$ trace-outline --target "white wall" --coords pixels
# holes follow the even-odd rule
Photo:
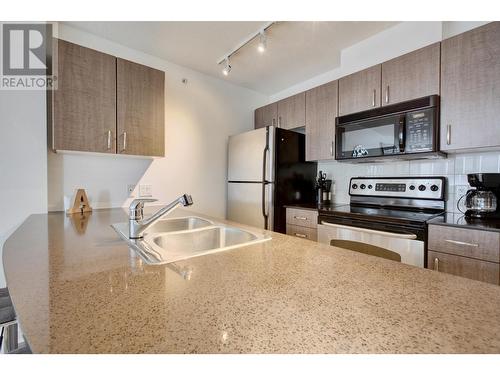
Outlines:
[[[166,71],[166,158],[144,159],[120,156],[77,154],[56,154],[49,152],[48,160],[49,178],[49,210],[63,210],[65,197],[71,197],[77,187],[86,188],[92,207],[116,207],[128,205],[127,184],[153,184],[153,196],[164,203],[185,192],[191,193],[195,203],[193,210],[219,217],[225,217],[226,195],[227,137],[253,128],[253,109],[266,103],[268,97],[255,92],[159,59],[61,24],[59,28],[59,38]],[[182,78],[188,78],[187,86],[181,82]]]
[[[0,257],[4,242],[9,235],[32,213],[42,213],[47,211],[47,173],[46,150],[46,104],[44,91],[10,91],[0,90],[0,206],[2,210],[0,217]],[[0,287],[5,287],[5,278],[2,265],[0,269]]]

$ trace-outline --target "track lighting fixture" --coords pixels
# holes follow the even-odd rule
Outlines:
[[[218,60],[217,64],[219,65],[224,64],[222,71],[223,76],[228,76],[231,70],[231,66],[229,60],[232,56],[236,54],[244,47],[251,42],[253,42],[258,36],[259,40],[257,47],[257,50],[261,53],[265,52],[267,48],[267,38],[266,31],[277,22],[273,21],[266,24],[257,32],[252,34],[244,40],[236,47],[222,58]]]
[[[265,30],[264,30],[260,32],[259,38],[259,42],[257,48],[257,49],[260,53],[264,53],[267,47],[267,38],[265,34]]]
[[[228,76],[231,70],[231,66],[229,62],[229,55],[225,60],[225,65],[222,71],[222,73],[226,76]]]

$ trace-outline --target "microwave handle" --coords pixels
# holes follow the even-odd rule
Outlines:
[[[401,115],[399,119],[399,128],[398,135],[399,149],[400,153],[404,153],[405,149],[406,139],[406,126],[405,121],[406,117],[405,115]]]

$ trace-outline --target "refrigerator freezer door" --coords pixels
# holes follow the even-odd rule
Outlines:
[[[273,204],[272,200],[273,194],[273,183],[266,184],[258,183],[230,183],[228,185],[228,196],[227,219],[235,222],[252,226],[259,228],[272,230],[273,222]]]
[[[273,181],[273,176],[272,171],[274,148],[274,127],[265,127],[229,137],[228,154],[228,181],[261,182],[263,181],[264,160],[266,163],[266,181]],[[265,152],[267,143],[268,147],[267,152]]]

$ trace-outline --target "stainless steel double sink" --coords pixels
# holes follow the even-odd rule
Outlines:
[[[128,239],[128,222],[111,225],[121,237],[125,239],[144,261],[150,264],[164,264],[199,256],[233,249],[269,240],[271,237],[263,232],[247,230],[219,223],[195,216],[161,219],[147,229],[143,239]]]

